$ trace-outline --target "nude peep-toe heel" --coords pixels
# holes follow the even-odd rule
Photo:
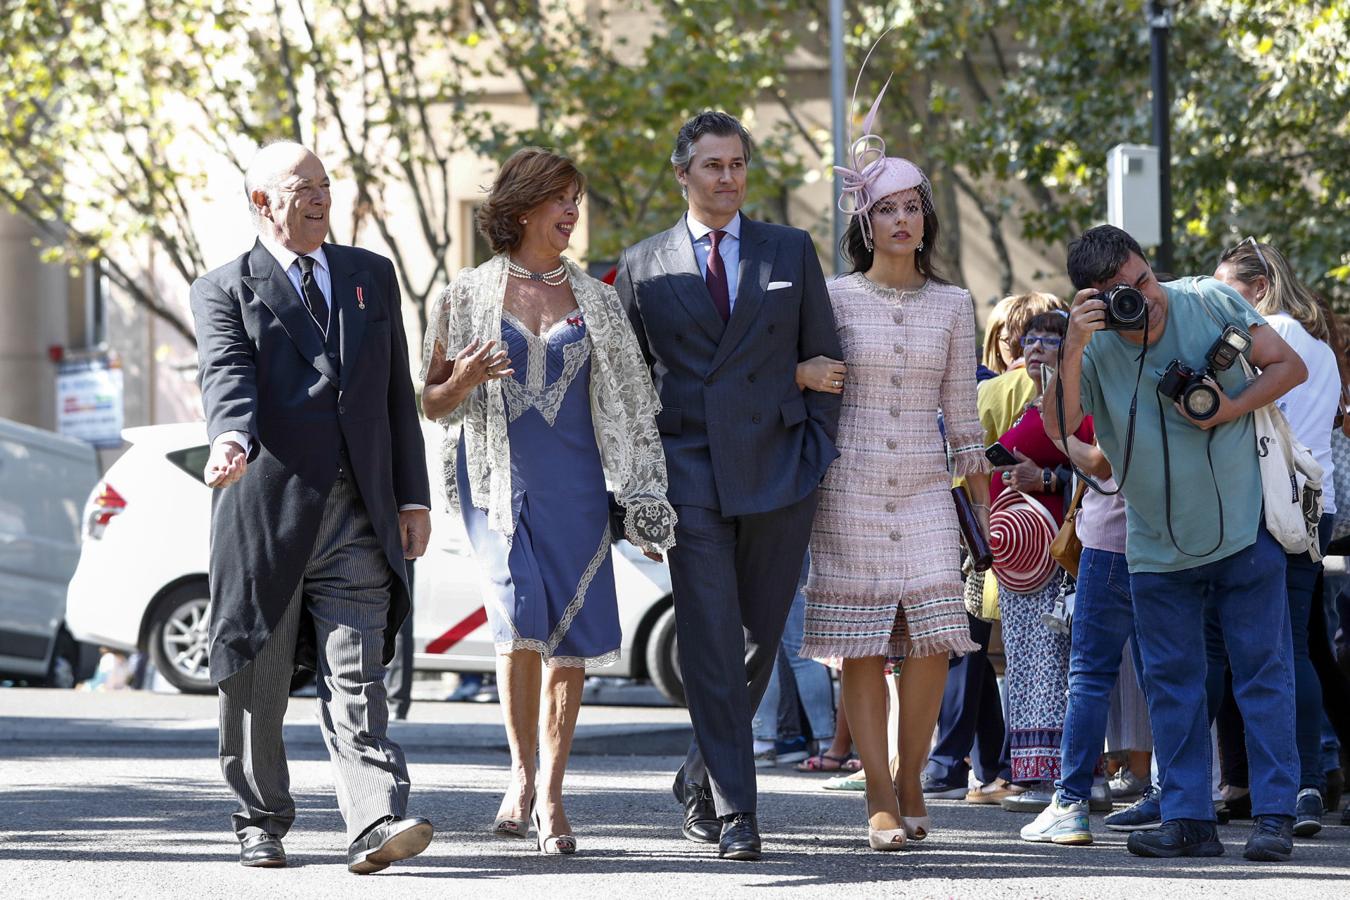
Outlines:
[[[532,818],[536,833],[538,850],[542,853],[552,855],[570,855],[576,853],[577,843],[574,835],[569,834],[561,835],[545,835],[541,826],[541,821],[537,810],[532,809]]]
[[[915,817],[902,817],[905,832],[908,839],[919,841],[925,839],[931,831],[931,819],[929,815]]]
[[[528,835],[528,817],[517,818],[506,816],[498,816],[494,822],[491,832],[494,836],[501,837],[525,839]],[[531,811],[533,809],[534,801],[532,797],[530,804]]]
[[[902,850],[905,846],[906,836],[904,828],[894,829],[873,829],[869,824],[868,829],[868,844],[872,850],[885,852]]]
[[[871,826],[871,817],[869,812],[867,823],[868,837],[868,845],[872,850],[885,852],[901,850],[906,842],[907,837],[905,828],[887,829],[876,829]]]

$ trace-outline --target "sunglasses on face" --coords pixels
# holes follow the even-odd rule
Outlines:
[[[1046,348],[1052,350],[1058,349],[1062,342],[1062,338],[1057,336],[1034,335],[1028,335],[1021,338],[1021,345],[1023,349],[1029,349],[1035,344],[1040,344]]]

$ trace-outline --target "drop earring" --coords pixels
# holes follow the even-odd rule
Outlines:
[[[916,252],[922,252],[925,245],[921,240],[916,249]]]

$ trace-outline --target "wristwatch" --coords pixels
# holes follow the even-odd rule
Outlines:
[[[1047,468],[1042,468],[1042,480],[1044,492],[1050,492],[1052,488],[1052,484],[1053,474],[1051,469]]]

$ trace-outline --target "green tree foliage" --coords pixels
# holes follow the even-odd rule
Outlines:
[[[397,0],[263,0],[245,5],[201,0],[142,0],[124,3],[27,0],[5,10],[0,45],[0,92],[8,115],[0,120],[0,200],[38,225],[48,259],[75,265],[97,260],[117,287],[194,343],[191,326],[162,292],[182,293],[150,277],[150,256],[166,261],[187,282],[207,269],[191,220],[213,161],[228,160],[241,172],[258,144],[277,139],[306,140],[357,186],[348,235],[368,224],[382,234],[413,304],[421,314],[430,292],[444,283],[450,234],[449,158],[460,146],[446,119],[462,105],[450,48],[456,41],[461,3],[438,8]],[[408,215],[416,226],[395,231],[390,222]]]
[[[257,142],[282,136],[307,141],[356,186],[356,201],[339,239],[376,229],[390,248],[410,302],[418,309],[447,276],[452,209],[452,156],[466,145],[495,160],[526,142],[548,145],[573,155],[591,179],[591,255],[602,258],[673,221],[682,205],[667,163],[674,132],[685,116],[710,105],[749,115],[761,151],[751,179],[750,211],[765,218],[788,221],[788,192],[813,172],[828,177],[829,149],[819,137],[825,122],[804,121],[787,59],[827,60],[827,0],[638,0],[660,23],[651,38],[614,32],[600,4],[536,0],[258,0],[243,4],[208,0],[14,0],[0,8],[0,200],[38,224],[50,259],[77,265],[98,258],[117,287],[191,339],[191,329],[164,297],[182,290],[146,276],[152,257],[189,281],[206,267],[192,223],[212,157],[243,166]],[[944,221],[953,222],[958,195],[974,204],[1011,289],[1014,237],[1055,246],[1104,216],[1105,155],[1112,144],[1150,142],[1147,27],[1143,0],[849,0],[846,13],[851,75],[874,39],[893,26],[869,69],[863,101],[894,71],[883,124],[893,152],[909,153],[931,172]],[[1171,41],[1176,271],[1209,272],[1221,248],[1250,233],[1279,245],[1309,282],[1344,306],[1350,301],[1350,88],[1350,0],[1177,0]],[[509,129],[491,110],[502,94],[472,94],[493,74],[518,78],[536,115],[526,129]],[[961,248],[949,226],[949,250],[960,275]]]
[[[922,3],[854,3],[850,39],[854,64],[884,30],[894,27],[868,68],[872,87],[894,69],[906,139],[939,184],[949,178],[980,210],[1002,264],[1005,290],[1013,284],[1007,238],[1017,233],[1044,244],[1061,244],[1084,227],[1105,220],[1105,158],[1116,143],[1151,143],[1149,43],[1144,0],[926,0]],[[1350,303],[1350,137],[1350,3],[1345,0],[1194,0],[1173,3],[1171,41],[1174,269],[1179,273],[1209,273],[1223,248],[1252,233],[1283,249],[1303,278],[1344,307]]]

